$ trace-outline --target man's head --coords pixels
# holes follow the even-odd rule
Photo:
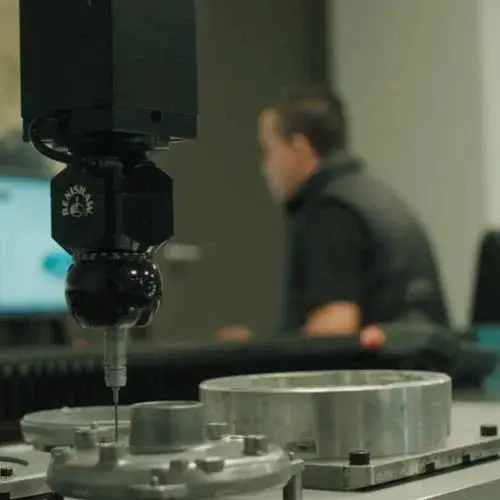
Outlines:
[[[284,201],[294,194],[300,184],[312,174],[328,155],[346,148],[346,135],[344,114],[340,100],[330,89],[311,87],[285,90],[274,105],[264,110],[259,117],[259,137],[264,155],[264,172],[270,191],[277,200]]]

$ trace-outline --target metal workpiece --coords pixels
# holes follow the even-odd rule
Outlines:
[[[0,495],[10,500],[20,500],[24,499],[48,496],[50,491],[46,483],[46,473],[50,458],[48,454],[31,448],[27,449],[20,446],[11,447],[0,447]]]
[[[150,402],[133,405],[131,409],[130,450],[133,454],[168,453],[182,451],[203,442],[205,434],[204,426],[203,405],[198,402]]]
[[[244,437],[244,446],[243,453],[248,456],[257,456],[268,451],[269,446],[269,442],[267,436],[263,435],[249,435]]]
[[[270,441],[306,459],[347,460],[350,453],[360,450],[368,452],[373,459],[400,455],[424,453],[445,447],[450,433],[452,399],[451,381],[448,375],[426,372],[384,371],[324,371],[238,376],[209,380],[200,385],[201,400],[204,406],[206,422],[228,421],[231,433],[249,435],[266,434]]]
[[[416,480],[408,481],[399,481],[363,491],[336,491],[304,490],[304,500],[358,500],[365,497],[370,500],[498,500],[500,488],[500,459],[477,463],[471,467],[464,466],[452,468],[445,472],[434,474],[430,471]],[[453,444],[453,435],[467,436],[471,440],[485,438],[480,435],[481,427],[500,425],[500,402],[454,402],[452,413],[452,432],[449,444]],[[276,500],[272,492],[255,495],[252,500]],[[431,462],[433,457],[428,455],[422,464]],[[378,461],[373,461],[374,469]]]
[[[230,434],[229,429],[229,425],[224,422],[212,422],[207,424],[205,428],[206,436],[207,440],[218,440],[224,438]]]
[[[107,441],[114,439],[114,406],[98,406],[96,407],[86,407],[64,408],[56,410],[49,410],[26,414],[21,421],[21,428],[24,441],[31,444],[38,450],[47,451],[57,446],[71,446],[75,445],[79,447],[90,446],[92,442]],[[130,410],[128,406],[121,406],[119,410],[119,441],[128,441],[130,426]]]
[[[303,496],[303,489],[304,485],[302,480],[304,468],[304,464],[302,460],[298,459],[293,453],[289,453],[289,457],[294,467],[297,469],[298,473],[294,474],[292,477],[284,487],[282,493],[282,500],[302,500]]]
[[[419,476],[423,478],[436,473],[441,473],[458,468],[464,468],[483,463],[487,460],[498,460],[500,452],[500,438],[481,438],[476,434],[464,433],[464,428],[458,424],[449,439],[446,448],[425,453],[372,459],[368,455],[366,463],[354,463],[350,461],[334,460],[311,460],[306,462],[303,478],[304,488],[337,491],[362,490],[376,486],[384,485],[388,488],[392,487],[393,483],[415,478]],[[446,481],[446,474],[442,477]]]
[[[303,468],[303,462],[260,435],[248,436],[229,435],[225,430],[228,426],[223,423],[203,424],[203,406],[197,402],[160,402],[134,404],[130,410],[130,443],[116,442],[97,442],[89,446],[87,441],[81,441],[81,446],[58,448],[53,449],[47,476],[47,482],[51,490],[64,497],[86,500],[100,500],[110,498],[151,500],[181,498],[195,499],[224,497],[255,493],[271,488],[280,487],[286,500],[300,500],[301,488],[300,475]]]
[[[475,467],[457,470],[441,475],[432,476],[422,480],[413,481],[406,483],[398,483],[388,487],[376,488],[365,492],[351,491],[345,491],[335,492],[304,489],[304,500],[498,500],[500,488],[500,463],[490,462]],[[254,495],[250,500],[279,500],[279,492],[273,490]]]

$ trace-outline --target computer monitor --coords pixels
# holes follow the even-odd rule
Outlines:
[[[42,314],[61,314],[67,311],[64,294],[65,274],[71,262],[70,255],[51,239],[50,202],[50,179],[46,178],[3,173],[0,169],[0,316],[28,316]]]

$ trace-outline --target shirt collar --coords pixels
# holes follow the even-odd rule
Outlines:
[[[330,156],[324,160],[317,170],[301,184],[293,196],[287,201],[286,206],[287,212],[292,214],[296,212],[310,200],[316,198],[330,180],[353,170],[356,166],[360,168],[360,162],[345,152],[341,152]]]

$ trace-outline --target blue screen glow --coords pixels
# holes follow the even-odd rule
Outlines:
[[[50,206],[50,180],[44,179],[0,176],[0,314],[18,314],[57,313],[67,311],[64,295],[64,283],[66,272],[71,262],[70,256],[51,239]]]

